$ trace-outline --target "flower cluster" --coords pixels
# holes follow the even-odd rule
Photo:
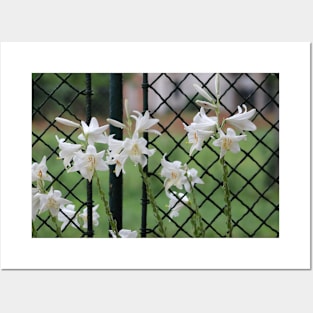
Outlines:
[[[107,119],[109,124],[100,126],[96,118],[92,116],[89,125],[82,120],[80,124],[61,117],[56,117],[56,121],[66,126],[77,128],[82,131],[77,137],[82,143],[67,143],[64,138],[56,137],[59,148],[59,158],[63,160],[64,166],[68,173],[75,172],[79,172],[81,176],[91,182],[97,171],[107,171],[110,165],[114,167],[115,176],[119,176],[121,172],[125,175],[125,163],[128,159],[136,165],[140,165],[143,169],[147,163],[147,158],[154,154],[155,149],[147,149],[147,140],[142,136],[144,132],[149,132],[160,136],[160,132],[151,128],[160,121],[157,119],[151,118],[148,111],[143,114],[135,110],[133,115],[127,116],[127,124],[111,119]],[[66,203],[66,207],[62,206],[62,210],[59,215],[59,219],[62,223],[62,230],[70,219],[74,228],[77,223],[76,215],[73,204]],[[106,211],[110,224],[113,229],[110,230],[112,237],[136,237],[138,233],[123,229],[118,232],[110,210],[107,206],[107,201],[103,198]],[[106,132],[110,124],[121,129],[127,128],[129,132],[129,136],[124,140],[119,140],[114,138],[115,135],[107,135]],[[87,228],[87,207],[79,216],[83,222],[82,228]],[[93,221],[94,226],[98,226],[98,221],[99,215],[96,211],[99,205],[94,206]],[[100,144],[106,144],[101,151],[96,151]],[[132,132],[132,119],[136,124]],[[99,190],[102,195],[104,196],[103,191]],[[99,182],[97,187],[101,188]],[[127,232],[131,232],[129,236]]]
[[[208,140],[215,132],[217,125],[217,117],[208,117],[205,112],[203,107],[195,116],[192,123],[189,126],[183,123],[184,129],[187,131],[189,143],[193,144],[190,149],[190,156],[193,152],[195,150],[201,151],[204,141]]]
[[[194,83],[194,87],[199,94],[206,99],[206,101],[200,100],[196,100],[196,103],[201,107],[199,112],[195,116],[192,123],[189,125],[183,124],[185,130],[187,131],[189,144],[191,144],[190,151],[190,156],[196,150],[201,151],[203,147],[204,142],[211,138],[215,139],[212,144],[220,148],[220,158],[223,158],[228,151],[235,153],[239,152],[240,150],[239,142],[246,139],[245,131],[256,131],[256,125],[250,120],[254,117],[256,110],[252,109],[248,112],[246,105],[238,106],[238,113],[225,119],[219,124],[220,98],[220,79],[219,74],[216,74],[215,82],[216,100],[206,91],[198,85]],[[239,135],[237,135],[234,129],[230,127],[226,128],[226,132],[222,129],[225,124],[226,123],[235,128],[239,131]],[[215,115],[210,117],[205,113],[205,109],[209,110],[214,110]]]
[[[83,121],[79,124],[63,118],[57,117],[56,121],[64,125],[76,128],[81,128],[82,132],[78,137],[78,139],[84,142],[81,144],[66,143],[64,138],[59,139],[56,135],[60,151],[59,156],[63,161],[64,167],[68,169],[68,172],[74,172],[78,171],[82,176],[90,182],[96,170],[103,171],[107,171],[109,168],[107,163],[103,159],[105,152],[105,150],[99,152],[98,153],[94,143],[101,143],[106,144],[108,141],[108,137],[105,133],[109,125],[100,126],[96,118],[92,116],[89,126]]]
[[[128,158],[136,165],[140,164],[143,169],[147,163],[147,158],[153,155],[156,149],[147,149],[147,140],[142,136],[144,132],[149,132],[160,136],[160,132],[151,128],[159,122],[159,119],[151,118],[148,111],[145,112],[143,116],[139,111],[133,111],[134,115],[127,116],[127,125],[113,119],[106,119],[110,124],[116,127],[128,129],[129,136],[124,140],[118,140],[113,138],[114,135],[111,135],[108,142],[108,153],[107,160],[108,164],[115,166],[115,175],[119,176],[121,171],[125,174],[124,164]],[[132,133],[132,119],[135,120],[135,127]]]
[[[142,137],[143,132],[149,132],[160,135],[159,131],[150,128],[159,122],[159,120],[150,118],[149,112],[147,110],[143,116],[139,111],[134,111],[134,115],[129,116],[136,121],[135,129],[132,135],[123,140],[114,139],[114,135],[108,135],[104,132],[108,129],[109,125],[99,126],[97,119],[93,116],[89,126],[83,121],[79,124],[63,118],[57,117],[56,120],[60,123],[69,126],[82,129],[82,133],[77,137],[85,143],[79,144],[65,143],[65,139],[60,139],[56,136],[59,146],[60,151],[59,156],[63,160],[65,168],[70,172],[74,172],[79,171],[83,177],[91,181],[96,170],[105,171],[109,169],[109,165],[115,165],[115,176],[119,176],[122,171],[125,175],[124,165],[127,159],[130,159],[135,165],[139,164],[144,168],[147,163],[147,157],[152,156],[156,149],[147,149],[147,140]],[[127,125],[112,119],[106,119],[110,124],[116,127],[131,129],[131,121],[129,117]],[[95,143],[100,143],[107,144],[107,149],[97,152]]]
[[[164,182],[165,192],[169,200],[170,217],[179,216],[179,210],[185,205],[189,204],[189,200],[187,196],[183,193],[178,193],[174,191],[170,191],[170,187],[175,187],[179,189],[184,189],[185,193],[190,193],[194,187],[195,184],[202,184],[204,183],[200,177],[199,179],[197,170],[193,168],[189,169],[187,164],[183,164],[178,160],[171,162],[166,160],[164,155],[161,161],[162,168],[161,172],[161,176],[165,178]]]
[[[32,218],[33,222],[36,218],[36,215],[44,212],[49,211],[52,216],[57,217],[60,207],[70,203],[72,202],[61,197],[62,195],[61,191],[53,189],[52,185],[48,193],[45,188],[45,181],[52,182],[52,177],[47,173],[48,169],[46,163],[46,156],[43,157],[40,163],[34,162],[32,165],[32,182],[36,187],[32,187]]]
[[[225,118],[220,122],[219,120],[220,108],[220,76],[217,72],[215,76],[215,99],[203,88],[196,84],[194,84],[194,89],[206,100],[197,100],[196,103],[201,107],[190,125],[183,124],[185,130],[187,131],[189,144],[191,144],[190,151],[190,156],[196,150],[201,151],[205,141],[212,137],[213,141],[213,145],[220,148],[219,154],[223,172],[223,185],[225,205],[224,211],[227,218],[227,230],[226,237],[232,237],[232,225],[231,208],[230,193],[228,181],[228,174],[227,165],[225,162],[225,156],[227,152],[238,153],[240,150],[239,142],[247,139],[245,131],[256,131],[256,126],[251,120],[257,111],[254,109],[248,111],[246,105],[238,106],[238,113],[232,116]],[[209,111],[214,110],[214,116],[207,116],[205,109]],[[223,128],[225,124],[229,125],[225,131]],[[240,133],[236,135],[236,131],[231,127],[234,127]],[[198,230],[202,234],[203,228]],[[199,214],[200,222],[201,218]]]
[[[71,201],[64,198],[62,198],[62,194],[60,190],[55,190],[52,185],[48,191],[45,189],[45,181],[52,182],[52,177],[47,173],[48,169],[46,163],[46,156],[44,156],[39,164],[35,161],[32,165],[32,183],[37,187],[32,187],[32,222],[36,220],[37,215],[48,211],[54,222],[58,221],[62,222],[61,231],[70,223],[72,227],[76,228],[80,227],[87,229],[87,208],[83,209],[83,213],[77,215],[75,208]],[[98,223],[99,214],[96,211],[99,205],[96,205],[93,209],[93,222],[96,227]],[[77,217],[79,217],[83,225],[81,226],[78,220]]]

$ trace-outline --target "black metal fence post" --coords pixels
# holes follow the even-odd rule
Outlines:
[[[145,183],[143,181],[142,186],[142,209],[141,230],[141,237],[146,237],[147,223],[147,209],[148,201],[146,187]],[[148,109],[148,74],[144,72],[143,77],[142,85],[143,95],[143,111],[149,110]],[[144,132],[144,137],[148,142],[148,134]],[[148,163],[144,169],[147,173],[148,167]]]
[[[111,211],[113,216],[117,223],[118,230],[122,229],[122,210],[123,194],[122,190],[123,184],[123,180],[122,175],[116,176],[114,172],[114,167],[110,165],[109,192],[109,202]],[[122,74],[113,73],[115,74],[110,74],[110,100],[110,118],[114,119],[121,122],[123,121],[123,103],[122,80]],[[110,125],[110,133],[115,135],[114,139],[123,139],[123,134],[122,129]]]
[[[87,207],[87,237],[93,237],[94,233],[93,228],[93,211],[92,209],[93,205],[92,192],[92,181],[89,182],[87,179],[87,199],[86,203]],[[86,92],[85,90],[86,96],[86,123],[89,125],[91,118],[91,98],[92,94],[91,79],[91,74],[86,74]]]

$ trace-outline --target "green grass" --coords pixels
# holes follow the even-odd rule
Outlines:
[[[238,221],[238,226],[234,226],[233,237],[248,237],[241,228],[252,234],[262,223],[260,219],[267,219],[266,223],[270,226],[262,225],[253,237],[274,237],[278,236],[270,227],[277,231],[279,227],[279,217],[278,210],[274,210],[278,203],[279,199],[277,182],[272,185],[272,180],[263,170],[259,171],[260,166],[270,173],[274,171],[278,165],[278,159],[268,162],[271,153],[262,142],[257,145],[257,141],[252,134],[248,133],[248,139],[241,144],[242,151],[237,154],[230,154],[226,155],[226,161],[236,168],[236,172],[232,173],[229,179],[230,188],[233,193],[241,192],[232,202],[232,216],[234,221]],[[222,176],[221,167],[218,161],[217,148],[212,151],[206,146],[202,151],[196,153],[193,160],[179,147],[166,158],[170,161],[179,160],[183,162],[190,162],[190,167],[195,167],[206,184],[198,186],[197,201],[200,208],[200,212],[203,217],[210,225],[206,232],[206,237],[219,237],[215,230],[224,237],[226,230],[226,216],[219,210],[224,206],[223,191],[219,183]],[[142,183],[138,168],[128,160],[125,167],[126,173],[123,177],[123,227],[128,229],[137,230],[140,234],[141,220],[141,189]],[[85,207],[84,203],[86,195],[86,181],[83,180],[75,186],[80,179],[79,173],[69,173],[63,172],[63,161],[57,158],[57,154],[53,154],[47,161],[47,165],[51,174],[55,176],[60,175],[58,179],[63,183],[53,182],[54,188],[60,190],[64,196],[75,204],[77,210],[81,210]],[[58,152],[55,135],[64,136],[50,128],[42,137],[45,143],[37,142],[33,148],[33,158],[39,162],[44,154],[50,157],[53,148]],[[193,230],[191,222],[184,224],[190,215],[190,211],[186,208],[181,210],[179,216],[172,222],[165,216],[164,221],[168,236],[186,237],[185,233],[181,231],[177,232],[177,225],[183,225],[184,230],[192,234]],[[99,203],[100,225],[94,228],[96,237],[107,237],[108,231],[108,224],[95,182],[93,182],[93,192],[94,204]],[[263,138],[265,144],[275,150],[278,135],[272,132],[263,137],[267,131],[260,129],[254,133],[257,138]],[[175,147],[165,134],[155,139],[152,143],[160,150],[168,153]],[[38,228],[38,237],[55,237],[55,233],[37,218],[34,225]],[[159,150],[149,160],[149,171],[155,171],[160,174],[160,160],[163,155]],[[159,208],[167,212],[168,199],[163,192],[156,198]],[[80,237],[82,232],[69,226],[63,233],[63,237]],[[104,192],[108,195],[108,172],[100,172],[99,174]],[[152,189],[157,194],[163,189],[162,182],[155,178],[151,178]],[[149,205],[148,209],[147,224],[148,228],[154,228],[157,224]],[[76,186],[73,192],[81,201],[77,200],[73,195],[67,193],[63,185],[72,188]],[[189,146],[184,139],[180,145],[189,152]],[[176,140],[180,140],[184,134],[178,132],[174,136]],[[53,222],[49,218],[46,223],[54,229]],[[48,218],[48,212],[39,216],[44,220]],[[199,165],[208,169],[204,174]],[[250,153],[250,157],[243,159],[246,155],[243,151]],[[40,134],[40,129],[34,128],[34,132]],[[76,140],[77,132],[71,137]],[[251,181],[242,189],[247,180]]]

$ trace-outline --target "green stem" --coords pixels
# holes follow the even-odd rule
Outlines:
[[[56,233],[58,237],[63,237],[62,234],[61,228],[60,227],[57,222],[57,218],[58,217],[54,216],[51,215],[52,220],[54,223],[56,227]]]
[[[198,232],[196,220],[194,213],[195,212],[191,212],[191,223],[194,229],[194,237],[198,237]]]
[[[163,237],[166,238],[166,230],[163,224],[163,221],[159,213],[159,212],[154,196],[152,191],[147,173],[143,170],[142,166],[140,164],[138,165],[140,173],[142,177],[146,187],[148,198],[149,196],[149,200],[152,206],[154,215],[158,222],[159,229]]]
[[[36,237],[35,238],[38,236],[36,228],[33,221],[32,222],[32,237]]]
[[[194,209],[195,219],[192,223],[194,227],[194,231],[195,237],[205,237],[205,232],[202,220],[202,217],[200,213],[199,208],[197,204],[195,193],[194,189],[192,185],[189,177],[187,175],[187,178],[191,188],[191,194],[192,202]]]
[[[224,195],[224,199],[226,206],[225,210],[225,214],[227,218],[227,223],[226,221],[227,226],[227,230],[226,237],[232,237],[232,222],[231,209],[230,192],[228,182],[228,170],[227,165],[223,156],[220,161],[223,169],[223,183]]]
[[[37,187],[40,193],[47,193],[44,186],[45,184],[43,180],[39,179],[37,181]]]
[[[95,170],[94,175],[96,178],[97,185],[99,190],[100,196],[105,208],[105,212],[107,216],[111,230],[115,233],[116,237],[120,238],[120,236],[118,232],[116,219],[115,221],[114,219],[110,209],[109,204],[101,187],[100,180],[98,176],[96,171]]]
[[[217,119],[217,125],[218,127],[217,126],[218,130],[220,128],[219,125],[219,121],[220,107],[220,102],[218,98],[215,104],[216,104],[216,107],[215,112]]]

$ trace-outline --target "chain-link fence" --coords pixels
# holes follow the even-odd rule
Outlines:
[[[227,162],[230,168],[229,174],[233,217],[233,236],[238,237],[275,237],[279,235],[278,226],[278,179],[279,175],[278,166],[278,112],[279,76],[275,74],[221,74],[220,82],[221,86],[221,94],[220,99],[223,115],[228,116],[236,113],[238,105],[245,103],[249,108],[255,108],[257,112],[254,121],[258,128],[256,132],[249,132],[247,142],[242,144],[241,153],[227,156]],[[223,194],[221,183],[222,174],[219,164],[219,151],[210,144],[211,139],[207,142],[203,150],[189,156],[189,147],[186,143],[187,135],[182,128],[183,123],[190,124],[194,115],[200,108],[194,103],[198,96],[193,87],[194,83],[206,88],[214,96],[214,75],[208,74],[148,74],[147,89],[149,96],[148,108],[153,116],[159,116],[158,113],[167,117],[161,120],[160,125],[162,132],[168,138],[166,144],[162,143],[161,137],[150,139],[150,144],[157,149],[160,158],[166,153],[168,159],[172,161],[178,159],[197,169],[201,174],[201,178],[205,181],[205,185],[196,185],[199,206],[205,225],[206,235],[210,237],[223,237],[226,231]],[[182,236],[192,237],[192,229],[189,222],[192,217],[192,210],[184,215],[170,221],[176,226],[171,228],[171,237]],[[155,193],[157,198],[164,194],[163,182],[159,175],[160,169],[160,164],[150,165],[149,171],[154,180]],[[157,235],[157,224],[150,231]],[[160,207],[164,215],[168,217],[168,211]]]
[[[150,180],[157,205],[169,237],[194,237],[192,222],[194,211],[187,203],[176,218],[170,217],[168,203],[164,190],[164,178],[160,176],[161,168],[160,161],[165,154],[168,161],[178,160],[197,170],[204,184],[195,185],[196,198],[204,226],[206,237],[225,237],[226,230],[225,208],[219,152],[210,139],[205,142],[202,150],[189,155],[190,146],[182,123],[189,125],[199,108],[194,101],[202,98],[193,87],[194,82],[214,95],[214,86],[215,74],[199,73],[175,73],[168,74],[150,73],[143,74],[33,74],[33,162],[40,162],[43,155],[47,155],[47,165],[53,181],[46,186],[47,190],[52,186],[61,191],[63,197],[71,200],[75,205],[75,215],[69,216],[61,210],[66,222],[62,226],[62,236],[67,237],[108,237],[108,224],[102,207],[97,208],[100,215],[99,226],[95,227],[92,222],[92,208],[101,201],[95,185],[87,182],[78,173],[67,173],[58,157],[58,144],[55,136],[62,137],[68,142],[76,143],[79,132],[55,122],[55,117],[59,116],[78,122],[82,120],[89,122],[92,115],[96,116],[100,125],[106,124],[106,117],[122,120],[122,97],[128,99],[130,110],[135,109],[142,112],[148,110],[151,116],[159,119],[158,128],[161,132],[161,136],[145,135],[150,147],[157,150],[149,159],[146,170]],[[255,73],[238,74],[224,73],[220,76],[220,91],[221,117],[226,117],[237,112],[237,105],[247,104],[248,109],[255,108],[257,112],[253,120],[257,127],[256,131],[247,133],[247,140],[240,144],[241,149],[240,153],[227,155],[225,159],[229,169],[230,198],[232,206],[233,237],[279,237],[279,187],[278,136],[279,78],[278,74]],[[110,208],[118,221],[118,228],[136,229],[142,237],[160,237],[158,225],[154,217],[140,174],[131,163],[125,166],[126,174],[115,180],[113,171],[100,173],[105,191],[110,195]],[[37,214],[34,224],[38,237],[57,237],[56,229],[49,213]],[[89,218],[85,228],[75,220],[86,207]],[[118,129],[110,128],[115,133]]]

